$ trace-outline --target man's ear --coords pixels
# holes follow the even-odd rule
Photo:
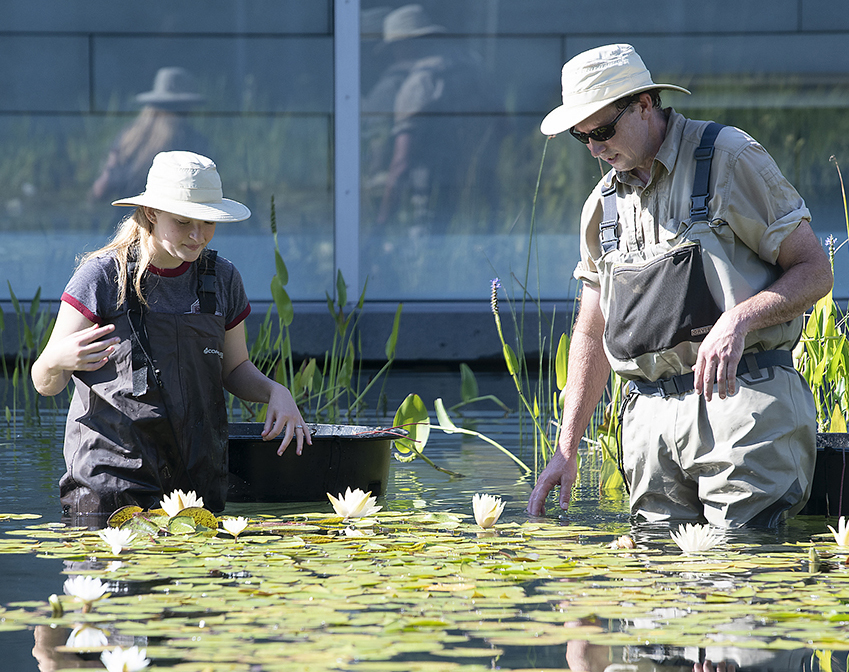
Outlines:
[[[650,94],[646,92],[640,93],[640,95],[637,101],[636,101],[639,106],[640,112],[643,116],[647,112],[651,111],[653,107],[652,99]]]

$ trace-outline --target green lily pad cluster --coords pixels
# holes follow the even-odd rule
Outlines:
[[[82,613],[66,595],[58,597],[64,609],[57,611],[45,595],[31,601],[0,606],[0,631],[31,628],[78,629],[81,624],[144,647],[154,666],[189,672],[271,670],[429,670],[544,669],[532,663],[544,653],[562,660],[567,642],[578,640],[606,646],[658,644],[704,648],[724,644],[774,650],[795,649],[849,651],[849,571],[846,553],[827,533],[804,543],[776,545],[758,549],[728,542],[696,557],[682,555],[670,538],[621,549],[609,543],[628,530],[613,524],[604,529],[544,522],[504,523],[483,532],[469,515],[434,512],[382,511],[367,519],[348,520],[323,513],[254,518],[238,538],[215,535],[216,523],[198,512],[184,511],[167,521],[161,513],[122,510],[111,523],[131,527],[138,537],[116,560],[94,531],[51,524],[33,524],[0,536],[0,552],[66,560],[66,573],[96,577],[109,584],[111,595],[96,602],[89,613]],[[171,521],[182,516],[187,522],[171,531]],[[80,648],[63,646],[60,652],[72,656]]]
[[[107,524],[111,527],[130,530],[139,534],[145,534],[154,536],[162,534],[181,535],[198,534],[208,536],[216,536],[219,525],[219,520],[213,513],[202,507],[195,506],[184,508],[172,517],[162,508],[144,510],[138,506],[126,506],[116,511],[109,517]]]

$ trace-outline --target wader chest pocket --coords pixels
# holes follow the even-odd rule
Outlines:
[[[701,342],[721,313],[709,290],[704,272],[700,245],[687,243],[640,265],[622,265],[614,268],[605,336],[609,351],[616,359],[625,360],[632,359],[644,354],[666,350],[686,341]]]

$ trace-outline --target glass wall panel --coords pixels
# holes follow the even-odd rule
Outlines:
[[[218,34],[187,34],[166,28],[150,33],[99,31],[97,17],[88,17],[87,35],[19,35],[0,44],[3,61],[21,64],[2,75],[8,94],[0,105],[0,248],[4,272],[17,296],[29,299],[41,286],[43,298],[58,299],[73,269],[77,254],[101,246],[130,209],[111,207],[111,200],[141,193],[152,158],[159,150],[186,149],[207,155],[217,162],[226,196],[247,203],[254,215],[246,222],[218,226],[212,247],[238,265],[251,300],[270,300],[269,282],[274,273],[273,240],[270,226],[271,198],[275,198],[279,245],[292,275],[287,288],[293,298],[323,300],[326,289],[333,286],[332,122],[333,104],[333,43],[326,3],[285,5],[285,13],[314,14],[304,25],[325,27],[323,33],[292,34],[290,23],[257,23],[263,16],[241,16],[242,35],[234,35],[235,25],[219,15]],[[187,26],[187,3],[170,3],[160,26]],[[276,17],[277,8],[268,4],[265,19]],[[0,292],[9,296],[5,282]]]
[[[483,17],[442,6],[443,24],[427,12],[428,5],[400,5],[392,9],[364,2],[362,28],[362,146],[361,273],[368,276],[370,297],[385,299],[479,299],[488,296],[490,278],[514,272],[523,276],[527,264],[533,192],[545,139],[538,133],[538,117],[527,112],[546,106],[539,77],[525,77],[517,68],[503,69],[507,62],[547,62],[556,74],[560,57],[560,40],[545,38],[502,38],[480,34]],[[561,230],[559,224],[538,226],[535,233],[545,236],[545,263],[558,263],[562,256],[575,257],[573,237],[548,234]]]
[[[110,199],[139,190],[150,156],[139,159],[134,183],[104,178],[110,155],[174,142],[206,152],[218,162],[227,194],[248,204],[256,214],[248,223],[219,228],[215,245],[241,267],[252,300],[270,299],[270,201],[275,198],[281,248],[292,273],[289,288],[294,299],[321,300],[334,286],[334,235],[359,240],[359,283],[368,278],[368,300],[486,300],[491,277],[528,279],[530,293],[546,298],[569,299],[575,294],[571,273],[578,256],[576,235],[581,204],[605,169],[581,145],[564,136],[547,140],[538,132],[541,117],[560,102],[559,74],[563,61],[591,46],[623,40],[634,44],[658,80],[689,86],[694,96],[668,95],[663,100],[688,115],[741,126],[765,146],[811,207],[818,235],[848,237],[834,155],[844,169],[849,163],[846,107],[849,103],[849,51],[843,49],[846,26],[816,23],[811,3],[756,1],[737,10],[731,1],[678,8],[662,26],[624,0],[613,2],[603,32],[571,17],[592,14],[592,0],[570,2],[568,13],[556,0],[420,0],[417,7],[399,0],[360,0],[361,51],[341,56],[361,59],[361,163],[356,167],[333,161],[334,2],[263,0],[214,4],[200,17],[188,18],[196,3],[153,0],[142,9],[96,0],[66,0],[52,12],[47,0],[11,0],[0,48],[2,96],[0,100],[0,246],[5,274],[19,296],[32,296],[39,285],[48,299],[58,297],[80,251],[102,245],[124,212],[109,205]],[[155,90],[157,73],[170,66],[185,69],[197,98],[154,114],[144,95]],[[334,232],[333,173],[358,170],[361,181],[359,222],[350,217]],[[837,293],[849,296],[849,270],[837,267]],[[733,14],[736,32],[725,30]]]
[[[566,60],[586,49],[606,43],[629,42],[635,46],[658,81],[688,86],[694,95],[666,93],[663,102],[696,119],[712,119],[744,129],[764,145],[808,203],[817,235],[848,238],[834,155],[849,168],[849,144],[845,111],[849,101],[849,56],[839,46],[843,33],[808,33],[799,25],[793,3],[770,4],[769,18],[756,29],[750,9],[741,8],[734,17],[742,34],[727,33],[729,5],[692,7],[669,17],[670,23],[648,29],[643,12],[624,3],[614,3],[605,31],[569,20],[561,3],[546,0],[456,3],[445,0],[423,0],[416,4],[362,0],[362,150],[361,273],[369,278],[369,297],[385,299],[484,299],[492,276],[526,278],[531,295],[564,300],[575,295],[571,274],[578,257],[577,232],[581,206],[589,192],[608,167],[592,159],[586,149],[564,134],[547,142],[538,131],[542,116],[560,103],[560,68]],[[838,266],[836,287],[840,295],[849,294],[849,272]],[[581,16],[592,11],[592,2],[570,3],[570,13]]]

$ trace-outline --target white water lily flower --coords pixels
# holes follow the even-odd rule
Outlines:
[[[503,511],[505,506],[500,497],[496,497],[488,494],[474,494],[472,503],[475,519],[478,525],[485,529],[491,527],[496,523]]]
[[[237,537],[247,527],[248,523],[247,519],[243,517],[239,517],[235,518],[227,518],[222,520],[221,524],[225,531],[232,535],[233,537]]]
[[[101,661],[108,672],[137,672],[143,669],[149,665],[151,661],[146,658],[146,649],[139,649],[136,645],[127,649],[118,646],[111,651],[104,651],[101,655]]]
[[[326,493],[333,506],[335,512],[340,516],[346,519],[363,517],[371,515],[381,510],[382,506],[374,506],[377,498],[371,496],[371,492],[364,492],[359,488],[352,491],[349,486],[344,495],[340,493],[337,499],[328,493]]]
[[[93,603],[108,596],[107,589],[107,584],[96,578],[88,576],[78,576],[65,580],[63,587],[64,592],[75,600],[83,603],[83,607],[82,611],[86,613],[90,610]]]
[[[105,543],[110,546],[113,554],[120,554],[122,550],[128,549],[131,542],[136,538],[136,534],[130,530],[108,527],[99,531],[98,534]]]
[[[160,502],[162,509],[164,509],[170,518],[175,516],[181,511],[186,508],[195,507],[203,507],[204,505],[202,497],[198,497],[194,491],[190,491],[186,493],[178,489],[167,495]]]
[[[827,526],[832,533],[834,537],[836,544],[842,547],[849,547],[849,526],[845,517],[841,516],[838,521],[838,529],[836,530],[830,525]]]
[[[709,550],[721,541],[723,537],[720,533],[713,529],[709,525],[689,524],[678,526],[678,533],[670,532],[670,536],[679,548],[686,554],[693,554]]]
[[[93,649],[107,646],[108,642],[108,638],[106,632],[99,628],[89,624],[81,624],[75,626],[68,638],[65,646],[82,649]]]

